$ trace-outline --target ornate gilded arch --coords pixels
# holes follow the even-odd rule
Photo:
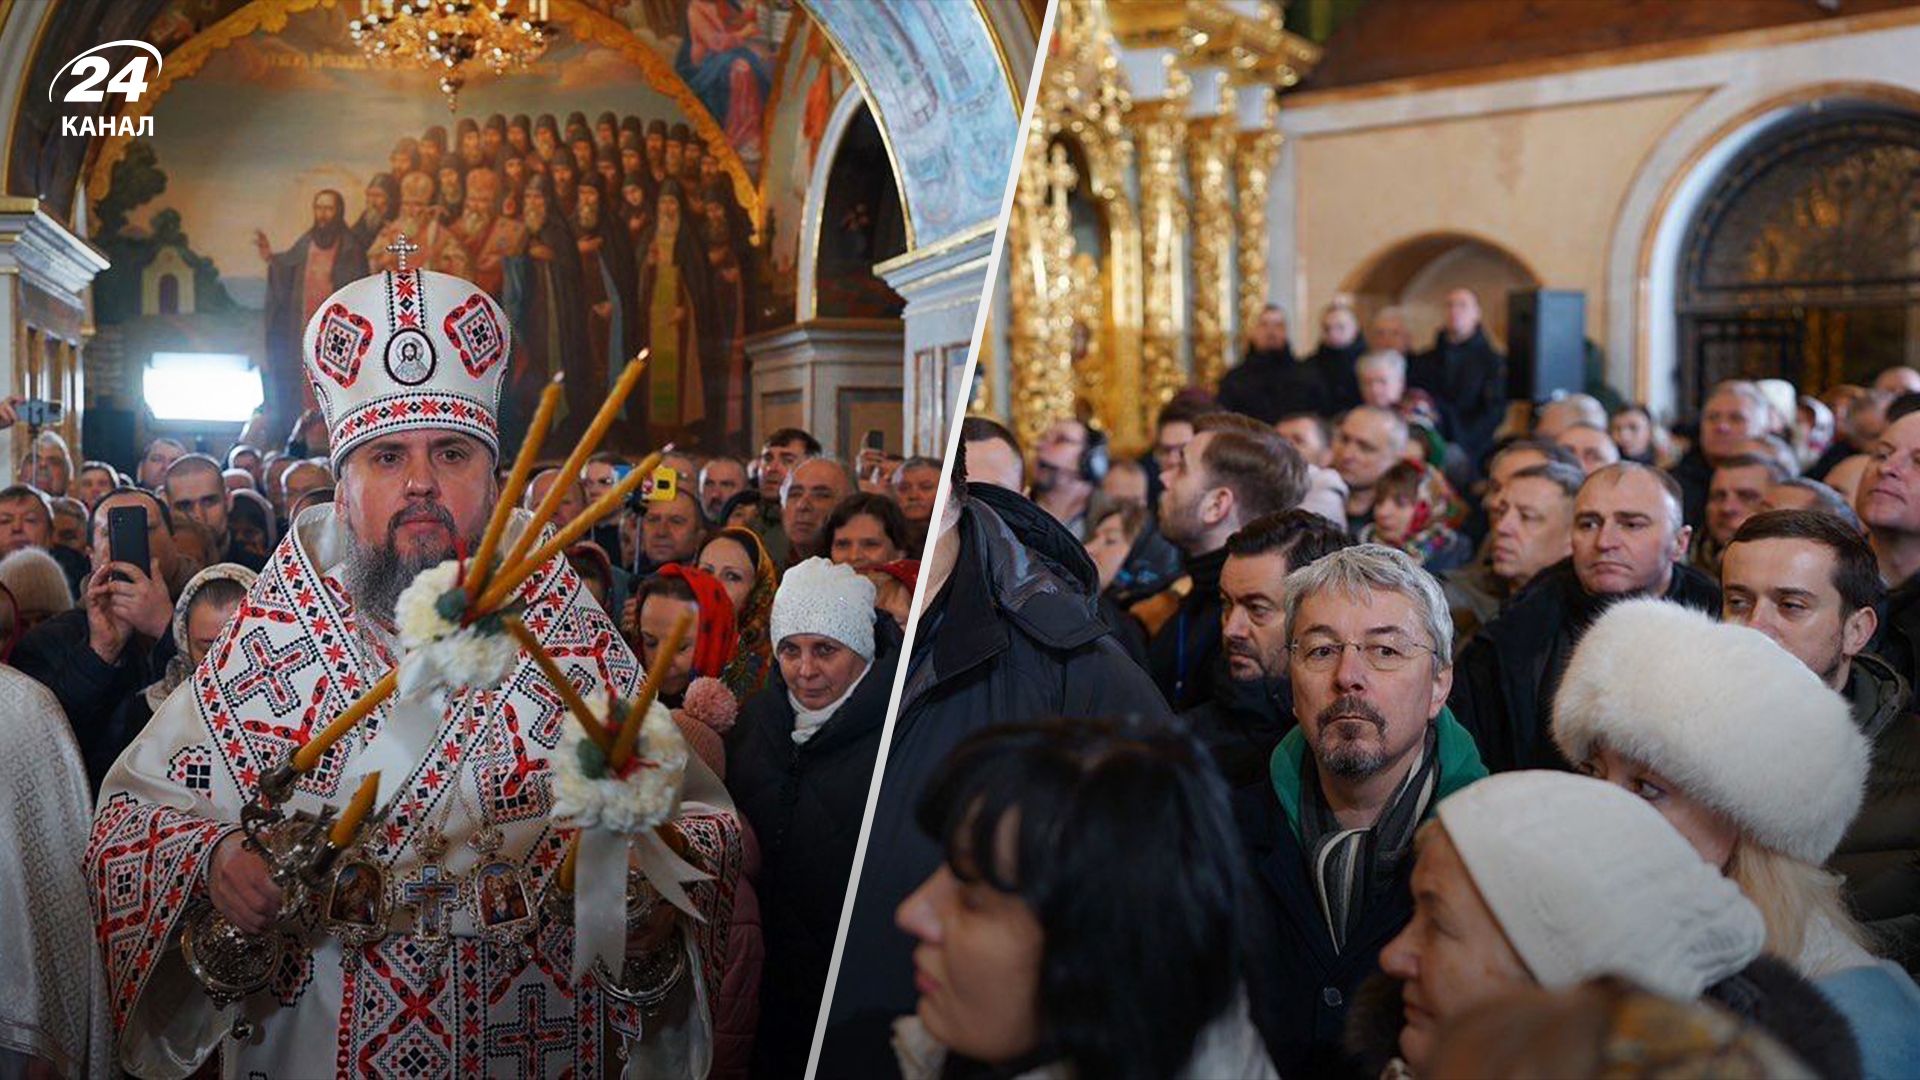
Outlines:
[[[1049,419],[1085,410],[1122,451],[1144,446],[1150,419],[1141,405],[1142,264],[1139,219],[1127,187],[1135,152],[1126,119],[1128,96],[1108,31],[1090,0],[1060,0],[1051,55],[1045,63],[1034,116],[1021,151],[1020,179],[1009,225],[1011,385],[1010,420],[1025,445],[1032,445]],[[1093,253],[1077,251],[1067,199],[1076,192],[1099,208],[1105,243],[1104,259],[1091,266]]]

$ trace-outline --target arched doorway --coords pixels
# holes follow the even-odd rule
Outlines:
[[[1417,346],[1425,347],[1445,320],[1445,294],[1456,288],[1470,288],[1480,298],[1486,332],[1498,345],[1506,341],[1508,293],[1540,287],[1541,280],[1519,256],[1495,243],[1466,234],[1449,232],[1428,234],[1400,242],[1373,257],[1343,285],[1342,292],[1351,295],[1364,325],[1382,308],[1395,305],[1403,311]],[[1298,343],[1318,335],[1317,312],[1297,313],[1294,337]]]
[[[1761,134],[1728,162],[1694,212],[1682,237],[1676,298],[1679,403],[1684,412],[1698,408],[1704,391],[1722,379],[1780,377],[1815,393],[1842,382],[1865,383],[1884,366],[1920,361],[1920,115],[1863,102],[1802,113]]]
[[[898,319],[906,302],[875,273],[873,267],[908,250],[900,192],[879,130],[868,107],[862,102],[832,151],[814,251],[817,259],[813,278],[816,314],[821,317]]]

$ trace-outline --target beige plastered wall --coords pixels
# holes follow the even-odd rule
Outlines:
[[[1604,339],[1608,247],[1615,219],[1640,162],[1677,118],[1706,96],[1703,91],[1683,91],[1619,100],[1309,135],[1296,140],[1296,298],[1305,324],[1338,292],[1357,287],[1375,261],[1395,247],[1430,233],[1465,234],[1509,252],[1545,286],[1585,291],[1588,335]],[[1414,314],[1416,339],[1424,343],[1437,328],[1423,308]],[[1504,310],[1488,322],[1503,327]],[[1505,299],[1483,297],[1489,308]]]

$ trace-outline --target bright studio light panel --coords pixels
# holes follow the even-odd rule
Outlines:
[[[148,406],[156,420],[194,422],[246,422],[264,400],[260,374],[242,354],[156,352],[144,373],[143,389]]]

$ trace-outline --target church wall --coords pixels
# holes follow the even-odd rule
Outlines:
[[[1735,48],[1707,44],[1685,55],[1634,63],[1560,65],[1546,73],[1476,82],[1438,81],[1430,88],[1334,91],[1283,96],[1280,125],[1287,134],[1270,201],[1273,265],[1268,295],[1296,310],[1296,325],[1309,326],[1314,313],[1376,255],[1422,233],[1457,231],[1484,236],[1535,270],[1544,286],[1585,290],[1588,334],[1606,351],[1609,383],[1669,414],[1674,411],[1677,337],[1672,309],[1678,235],[1699,198],[1734,150],[1781,110],[1850,97],[1920,103],[1920,15],[1865,16],[1810,36],[1801,30],[1741,35]],[[1418,337],[1429,338],[1433,327],[1416,326]]]
[[[1463,233],[1505,249],[1549,287],[1585,290],[1589,333],[1598,339],[1604,332],[1607,242],[1615,215],[1640,161],[1675,119],[1702,99],[1698,91],[1377,127],[1299,137],[1288,151],[1297,157],[1297,272],[1290,307],[1297,307],[1300,333],[1317,337],[1317,313],[1337,292],[1354,287],[1367,266],[1390,248],[1426,233]],[[1417,341],[1426,342],[1438,327],[1431,310],[1411,310]],[[1482,296],[1486,307],[1501,307],[1494,328],[1504,326],[1504,296]]]

